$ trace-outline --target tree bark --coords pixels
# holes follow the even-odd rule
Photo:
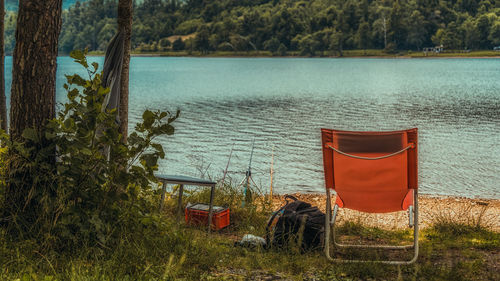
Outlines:
[[[19,6],[16,33],[16,43],[13,55],[13,64],[11,98],[10,119],[10,131],[11,139],[19,140],[24,129],[31,127],[41,132],[47,121],[55,117],[55,96],[58,43],[61,26],[62,0],[24,0],[19,2]]]
[[[128,134],[128,112],[129,90],[129,74],[130,60],[131,40],[131,36],[133,13],[133,9],[132,0],[119,0],[118,5],[118,28],[124,32],[124,52],[122,69],[121,74],[120,97],[119,120],[120,118],[120,132],[123,137],[123,141],[126,142]]]
[[[6,103],[5,86],[4,63],[4,23],[5,11],[4,0],[0,0],[0,18],[1,16],[0,23],[0,129],[7,131],[7,112]]]
[[[55,99],[58,40],[61,27],[62,0],[21,0],[19,4],[16,32],[16,43],[13,55],[12,82],[10,116],[10,138],[15,141],[23,140],[22,133],[27,128],[32,128],[36,130],[41,138],[41,143],[34,146],[36,150],[31,152],[29,157],[38,158],[37,153],[52,145],[45,138],[43,133],[48,120],[55,117]],[[48,213],[40,200],[41,194],[54,197],[55,191],[51,177],[38,177],[45,171],[51,173],[55,158],[50,153],[43,155],[44,159],[37,159],[41,164],[48,163],[48,165],[39,165],[35,167],[23,166],[23,161],[34,164],[34,159],[25,160],[12,149],[8,170],[8,177],[4,200],[3,216],[8,225],[8,232],[17,237],[25,235],[34,235],[35,224],[39,227],[39,219]],[[35,169],[39,170],[38,174],[31,171]]]

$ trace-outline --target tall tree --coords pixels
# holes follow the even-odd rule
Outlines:
[[[55,117],[56,72],[57,64],[58,42],[61,26],[62,0],[24,0],[19,2],[19,6],[16,31],[16,44],[14,49],[13,60],[10,117],[10,136],[12,140],[22,140],[25,129],[32,128],[29,134],[24,135],[27,139],[40,140],[29,153],[30,163],[37,165],[29,167],[19,160],[24,158],[16,156],[16,151],[12,149],[13,157],[8,168],[9,178],[5,191],[3,215],[12,218],[8,221],[10,231],[30,233],[33,223],[37,221],[42,207],[39,200],[34,199],[35,194],[39,194],[41,190],[48,189],[50,185],[49,178],[34,177],[30,172],[30,168],[45,171],[52,170],[54,159],[50,149],[52,145],[45,137],[44,131],[47,121]],[[48,194],[55,194],[53,190]]]
[[[493,25],[492,25],[490,30],[490,34],[488,38],[496,47],[499,43],[500,45],[500,21],[498,21]]]
[[[124,52],[122,70],[121,75],[120,98],[119,118],[120,120],[120,132],[123,136],[124,143],[127,141],[128,131],[128,112],[129,90],[129,75],[130,61],[131,39],[133,9],[132,0],[119,0],[118,5],[118,28],[124,32]]]
[[[410,47],[416,47],[419,51],[422,46],[427,36],[426,30],[424,27],[424,18],[418,10],[414,10],[409,19],[409,24],[407,41]]]
[[[490,43],[488,39],[488,38],[490,31],[490,24],[489,19],[487,15],[483,14],[477,19],[476,26],[477,32],[478,30],[479,42],[480,46],[484,48],[488,48],[490,47]]]
[[[406,40],[406,25],[404,15],[404,7],[402,7],[399,0],[395,0],[390,14],[389,23],[390,36],[396,47],[402,49]]]
[[[368,23],[364,21],[362,21],[360,25],[357,33],[355,37],[355,41],[356,41],[358,47],[364,50],[364,55],[366,55],[366,49],[367,49],[370,42],[370,28]]]
[[[7,132],[7,112],[6,105],[5,86],[4,63],[4,21],[5,15],[4,0],[0,0],[0,18],[1,16],[0,23],[0,128]]]
[[[25,128],[31,127],[41,132],[47,120],[55,117],[55,93],[57,60],[58,40],[61,28],[62,0],[24,0],[19,2],[19,6],[16,33],[16,43],[13,56],[10,120],[10,134],[12,139],[19,139]]]

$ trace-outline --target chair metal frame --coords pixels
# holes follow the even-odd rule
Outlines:
[[[331,198],[331,191],[327,188],[327,196],[325,222],[325,233],[324,248],[326,256],[329,260],[336,262],[353,263],[370,262],[397,265],[412,264],[417,260],[419,248],[418,245],[419,232],[418,221],[418,192],[414,189],[414,208],[409,208],[410,227],[413,222],[414,234],[414,239],[413,244],[397,246],[393,245],[374,245],[352,244],[344,244],[337,242],[336,238],[335,225],[336,219],[338,212],[338,206],[336,203],[333,210],[333,215],[332,217]],[[339,248],[367,248],[376,249],[399,250],[414,249],[414,254],[412,259],[408,261],[397,260],[393,261],[385,260],[355,260],[335,259],[331,257],[330,250],[330,235],[334,245]]]
[[[419,248],[418,244],[419,234],[418,209],[418,189],[412,189],[413,193],[413,204],[409,206],[408,210],[409,216],[409,226],[414,228],[413,240],[413,244],[407,245],[387,245],[377,244],[373,245],[359,244],[345,244],[337,242],[336,237],[335,224],[339,206],[336,202],[332,212],[331,192],[330,188],[326,188],[326,205],[325,226],[324,249],[326,257],[332,262],[351,263],[376,263],[396,265],[406,265],[414,263],[418,257]],[[411,260],[370,260],[348,259],[340,259],[332,257],[330,251],[330,238],[333,242],[333,245],[338,248],[350,248],[373,249],[398,250],[414,249],[414,253]]]

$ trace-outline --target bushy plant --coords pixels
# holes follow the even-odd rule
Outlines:
[[[6,182],[0,190],[5,194],[3,212],[8,232],[18,239],[33,239],[40,242],[42,246],[54,249],[71,247],[75,248],[82,245],[104,247],[110,247],[129,227],[149,227],[154,223],[151,197],[156,180],[154,174],[158,166],[158,160],[166,155],[161,144],[153,142],[155,138],[161,135],[174,135],[174,128],[172,124],[179,116],[179,110],[175,113],[145,110],[142,122],[136,125],[135,130],[128,138],[127,144],[123,142],[116,119],[117,114],[116,109],[105,109],[105,100],[110,89],[103,88],[97,62],[90,65],[86,58],[86,51],[73,51],[70,56],[87,70],[88,78],[84,78],[77,74],[65,76],[67,81],[64,87],[67,91],[68,101],[55,119],[49,121],[41,134],[33,129],[26,129],[23,133],[23,142],[5,142],[9,151],[6,164],[8,168],[2,179]]]

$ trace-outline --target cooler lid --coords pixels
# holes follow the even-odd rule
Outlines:
[[[195,204],[188,203],[186,207],[187,209],[205,211],[209,212],[209,204],[197,203],[193,203]],[[226,209],[225,207],[217,206],[213,206],[212,209],[214,213],[222,211]]]

